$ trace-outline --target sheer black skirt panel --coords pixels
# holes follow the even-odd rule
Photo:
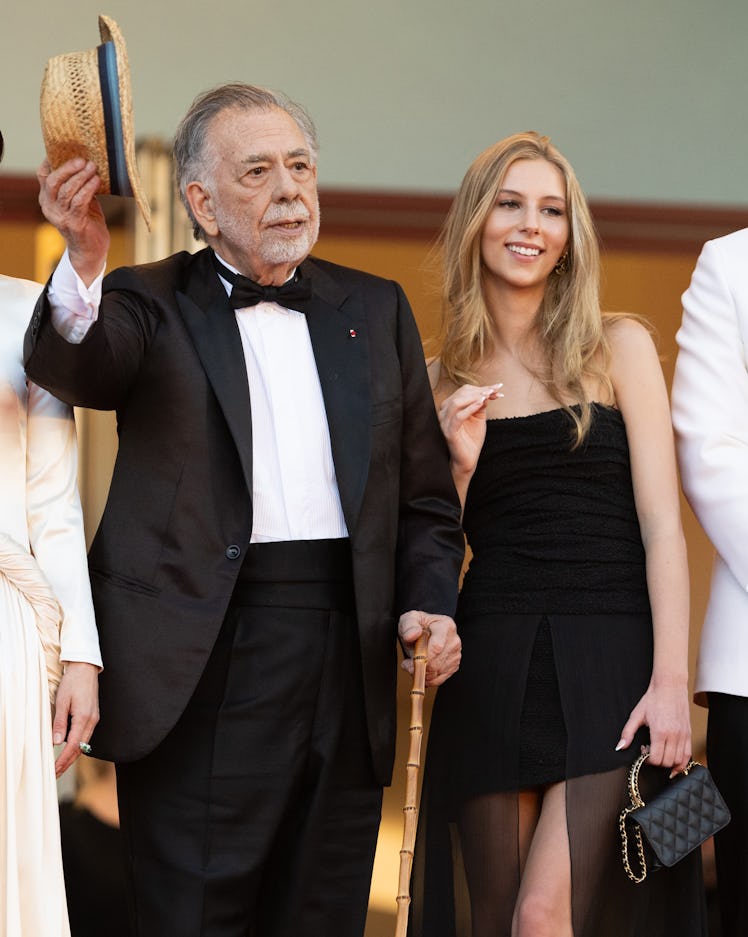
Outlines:
[[[565,781],[572,882],[572,921],[576,937],[704,937],[706,930],[700,855],[695,853],[674,869],[652,874],[641,886],[631,883],[623,870],[617,818],[626,801],[626,772],[647,738],[643,732],[626,752],[614,752],[622,727],[647,686],[651,670],[651,621],[647,615],[577,616],[504,615],[482,617],[463,625],[463,660],[459,673],[438,691],[431,722],[412,886],[411,937],[508,937],[521,878],[517,791]]]

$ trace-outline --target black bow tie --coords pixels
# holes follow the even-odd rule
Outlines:
[[[310,282],[302,279],[298,270],[293,277],[281,286],[263,286],[246,277],[231,271],[213,254],[213,259],[217,270],[221,277],[233,285],[229,300],[234,309],[250,307],[262,302],[274,302],[284,307],[304,312],[302,304],[311,297],[312,293]]]

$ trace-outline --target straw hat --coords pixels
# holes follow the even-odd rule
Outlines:
[[[48,160],[53,169],[72,158],[80,156],[95,163],[100,177],[102,193],[134,197],[146,223],[150,229],[150,207],[138,175],[135,153],[129,64],[124,40],[116,22],[102,14],[98,19],[102,45],[88,51],[55,56],[48,61],[42,82],[40,105],[42,132]]]

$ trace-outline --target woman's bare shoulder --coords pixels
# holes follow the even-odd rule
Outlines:
[[[654,344],[654,330],[647,320],[640,316],[628,313],[606,313],[604,317],[604,325],[606,337],[610,346],[613,351],[627,351],[650,347]]]

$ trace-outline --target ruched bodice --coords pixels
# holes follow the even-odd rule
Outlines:
[[[556,613],[645,612],[649,609],[644,566],[644,554],[632,488],[626,430],[619,410],[594,404],[591,429],[582,447],[570,449],[574,424],[566,410],[556,409],[522,417],[488,421],[484,446],[468,492],[463,523],[473,555],[463,588],[461,613],[488,611]]]

